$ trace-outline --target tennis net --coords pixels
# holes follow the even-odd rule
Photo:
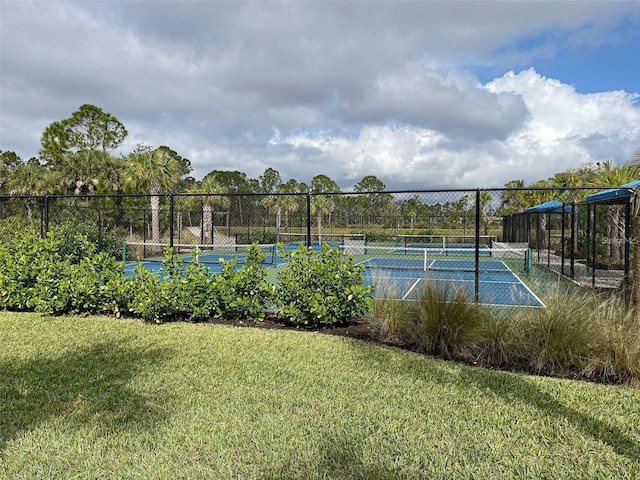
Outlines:
[[[351,233],[324,233],[320,235],[316,233],[311,235],[311,242],[315,244],[325,242],[331,245],[344,245],[352,241],[365,241],[365,234]],[[280,242],[287,244],[297,244],[301,243],[306,244],[307,240],[307,233],[289,232],[280,233],[278,237]]]
[[[254,245],[228,243],[226,244],[173,244],[174,254],[186,262],[190,262],[195,258],[198,262],[206,264],[220,264],[223,260],[228,262],[234,260],[239,264],[245,264],[248,258],[250,249]],[[128,260],[157,261],[163,261],[162,251],[166,244],[162,244],[143,242],[125,242],[123,249],[123,259]],[[261,264],[266,265],[273,265],[276,261],[276,244],[259,244],[258,246],[264,258]]]
[[[481,235],[477,237],[474,235],[433,235],[431,234],[423,235],[401,234],[396,236],[396,245],[404,247],[419,247],[430,248],[434,247],[451,248],[462,248],[462,249],[475,247],[476,242],[483,248],[491,248],[492,244],[496,241],[496,237],[492,235]]]

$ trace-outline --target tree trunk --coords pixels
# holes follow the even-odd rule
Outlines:
[[[152,245],[152,251],[157,253],[162,251],[162,247],[160,245],[160,225],[159,216],[160,204],[159,189],[156,184],[152,184],[150,188],[150,201],[151,215]]]
[[[207,243],[206,240],[212,233],[212,207],[209,203],[204,203],[202,209],[203,207],[203,223],[202,227],[203,231],[203,238],[204,242],[202,243]]]

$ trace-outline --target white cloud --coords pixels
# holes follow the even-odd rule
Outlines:
[[[254,177],[270,166],[279,170],[283,177],[307,182],[316,174],[325,173],[344,186],[352,185],[366,175],[375,174],[392,187],[465,186],[498,186],[515,177],[534,180],[590,159],[628,160],[638,146],[638,110],[631,95],[618,91],[579,96],[571,85],[539,76],[534,70],[506,74],[483,86],[471,72],[474,67],[515,71],[543,55],[551,57],[571,43],[591,46],[611,42],[623,15],[627,17],[626,32],[638,25],[637,5],[620,2],[548,2],[543,9],[538,2],[466,2],[377,2],[370,4],[355,2],[1,2],[0,54],[0,148],[14,150],[26,158],[38,154],[40,134],[51,122],[66,118],[82,104],[91,102],[119,118],[130,132],[124,152],[141,142],[151,145],[168,145],[191,160],[198,179],[213,169],[238,169]],[[528,38],[547,39],[528,46]]]
[[[508,92],[521,98],[530,116],[513,132],[504,139],[466,142],[433,129],[410,126],[395,128],[376,126],[364,126],[357,136],[351,137],[325,133],[320,135],[299,132],[289,136],[279,136],[278,143],[296,149],[305,148],[314,150],[342,167],[344,178],[356,182],[365,175],[373,173],[393,185],[469,187],[500,187],[509,180],[522,178],[531,182],[551,176],[556,172],[577,166],[585,162],[609,159],[598,147],[598,140],[610,142],[612,138],[617,140],[618,158],[628,158],[637,149],[640,138],[640,108],[634,105],[635,95],[619,92],[611,92],[585,95],[576,93],[574,88],[555,80],[542,77],[531,68],[518,74],[511,72],[485,86],[485,90],[491,94],[501,95]]]

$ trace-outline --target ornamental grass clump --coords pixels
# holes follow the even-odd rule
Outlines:
[[[521,337],[523,352],[531,372],[538,374],[562,376],[574,375],[584,367],[590,354],[594,351],[600,334],[593,319],[593,312],[597,305],[597,299],[590,292],[572,293],[558,288],[547,292],[545,299],[546,308],[541,308],[526,310],[518,320],[522,333]]]
[[[419,292],[414,307],[415,333],[419,348],[427,353],[437,355],[447,359],[461,359],[470,360],[475,357],[476,346],[481,340],[479,328],[487,315],[483,307],[473,302],[463,289],[456,288],[448,282],[431,282],[427,281]]]
[[[640,322],[634,318],[632,310],[628,308],[624,301],[618,297],[614,296],[601,303],[591,314],[591,319],[598,334],[593,351],[588,356],[587,363],[580,373],[585,377],[590,379],[612,383],[640,383]]]
[[[379,279],[376,283],[376,296],[374,300],[372,318],[372,324],[377,331],[381,339],[387,341],[395,341],[401,343],[412,345],[416,343],[414,323],[412,319],[414,314],[413,303],[400,299],[395,284]]]
[[[447,283],[433,283],[425,282],[415,301],[397,300],[392,287],[378,292],[383,294],[375,302],[373,322],[380,332],[382,339],[390,339],[411,345],[417,350],[444,358],[464,361],[491,368],[501,368],[544,375],[586,379],[609,383],[636,384],[640,383],[640,324],[624,301],[616,296],[604,299],[590,292],[573,288],[548,288],[544,297],[546,308],[490,308],[475,304],[466,294]]]

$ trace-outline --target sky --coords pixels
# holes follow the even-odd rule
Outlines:
[[[640,2],[592,1],[445,1],[441,2],[327,1],[320,2],[106,1],[0,1],[0,150],[13,150],[25,160],[38,154],[42,132],[53,122],[67,118],[83,104],[93,104],[120,119],[130,134],[114,154],[126,155],[140,143],[151,146],[166,145],[190,160],[197,180],[213,170],[240,170],[255,179],[269,167],[279,171],[283,179],[309,183],[312,177],[323,173],[348,190],[367,175],[375,175],[390,189],[459,188],[491,188],[519,178],[528,184],[585,163],[612,160],[619,165],[632,160],[640,147]]]

